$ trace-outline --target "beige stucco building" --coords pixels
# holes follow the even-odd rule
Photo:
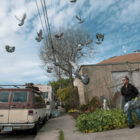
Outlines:
[[[78,87],[79,94],[80,104],[86,104],[88,100],[91,100],[93,96],[97,96],[99,97],[103,96],[109,99],[109,104],[116,107],[121,107],[121,98],[120,89],[122,85],[122,77],[126,76],[125,75],[129,76],[130,80],[130,83],[133,83],[140,91],[140,53],[134,53],[132,54],[124,55],[113,57],[107,60],[105,60],[95,65],[82,65],[79,72],[81,74],[88,74],[90,81],[88,85],[85,85],[80,82],[80,80],[76,79],[74,81],[74,85]]]

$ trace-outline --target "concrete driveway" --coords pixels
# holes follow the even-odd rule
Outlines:
[[[37,136],[36,135],[35,140],[58,140],[59,134],[59,130],[62,129],[64,133],[64,139],[67,140],[140,140],[140,125],[135,127],[134,129],[125,128],[123,129],[107,131],[103,132],[93,133],[84,134],[77,131],[76,132],[75,121],[72,116],[71,116],[67,114],[63,113],[62,115],[56,118],[53,118],[48,121],[41,129]]]

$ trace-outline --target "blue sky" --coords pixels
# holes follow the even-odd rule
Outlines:
[[[140,9],[140,0],[79,0],[75,3],[70,3],[69,0],[46,0],[48,11],[49,20],[51,25],[51,30],[59,29],[63,27],[68,28],[75,28],[73,27],[83,28],[89,32],[93,38],[93,45],[96,53],[92,56],[83,59],[79,64],[95,64],[103,60],[113,56],[117,56],[131,53],[135,50],[140,49]],[[47,74],[41,67],[41,62],[39,56],[39,50],[43,42],[39,43],[35,41],[36,33],[41,27],[41,23],[37,14],[37,9],[35,4],[35,0],[1,0],[0,9],[0,57],[1,55],[0,64],[0,84],[23,84],[29,82],[39,83],[46,84],[50,80],[55,79],[55,76],[52,74]],[[18,25],[18,21],[14,16],[21,17],[26,11],[27,17],[24,25],[20,27]],[[101,33],[105,35],[104,42],[100,45],[96,45],[96,33]],[[16,47],[15,53],[7,53],[5,50],[5,45],[8,44]],[[78,24],[75,15],[80,15],[84,20],[84,24]],[[37,0],[39,5],[40,11],[41,9],[40,0]],[[124,54],[124,47],[126,51]]]

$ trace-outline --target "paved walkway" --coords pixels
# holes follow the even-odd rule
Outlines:
[[[67,140],[140,140],[140,125],[135,127],[134,129],[124,128],[125,129],[114,130],[102,132],[87,134],[84,133],[84,134],[77,131],[76,132],[75,121],[72,116],[71,116],[67,114],[64,114],[60,116],[59,117],[50,119],[41,129],[37,136],[36,136],[35,140],[58,140],[59,134],[59,130],[62,129],[64,133],[64,139]]]

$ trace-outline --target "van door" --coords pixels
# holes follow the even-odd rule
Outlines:
[[[10,102],[9,104],[10,100],[10,94],[11,96],[10,91],[0,91],[0,123],[8,123],[9,115],[9,108]]]
[[[10,105],[9,116],[9,123],[27,123],[27,119],[28,111],[27,107],[28,97],[28,92],[26,91],[14,91],[12,94],[12,100]]]

